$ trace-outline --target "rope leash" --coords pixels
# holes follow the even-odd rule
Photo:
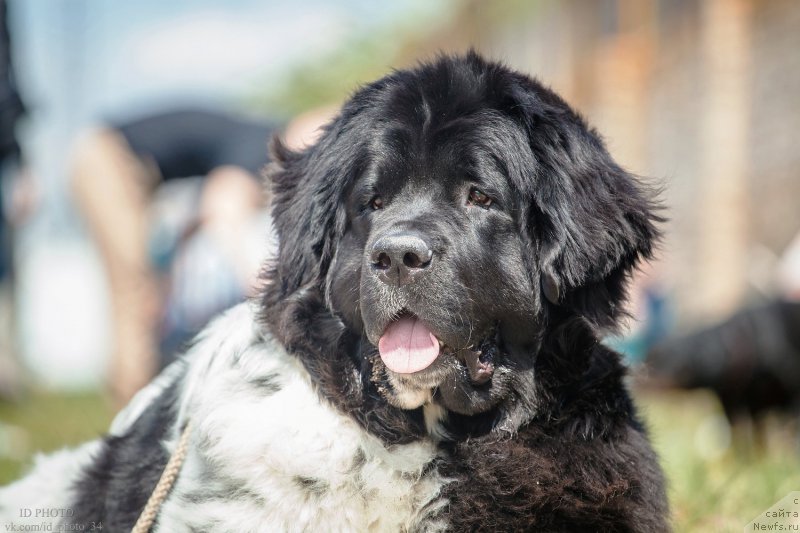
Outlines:
[[[187,452],[191,425],[190,421],[185,427],[182,433],[177,447],[171,456],[155,488],[151,494],[143,510],[130,533],[145,533],[149,532],[162,505],[174,483],[179,473]]]

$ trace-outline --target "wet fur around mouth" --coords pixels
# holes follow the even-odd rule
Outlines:
[[[274,200],[273,213],[281,244],[277,262],[267,271],[261,311],[265,325],[308,370],[321,395],[386,443],[404,443],[433,437],[441,450],[436,468],[454,480],[441,493],[451,501],[443,513],[451,530],[668,531],[668,515],[663,476],[624,382],[625,370],[619,356],[598,341],[620,323],[628,278],[639,261],[652,257],[661,220],[652,190],[614,163],[599,136],[561,98],[531,78],[473,54],[439,58],[409,70],[401,70],[358,90],[326,128],[318,144],[296,153],[276,142],[270,176]],[[441,355],[432,367],[416,375],[394,375],[383,366],[375,345],[386,326],[403,309],[419,316],[446,346],[468,347],[496,328],[496,341],[480,348],[492,357]],[[398,287],[371,271],[371,248],[387,231],[411,231],[426,238],[434,257],[427,272]],[[492,195],[492,205],[474,206],[464,202],[475,183]],[[382,197],[377,210],[369,206],[374,197]]]

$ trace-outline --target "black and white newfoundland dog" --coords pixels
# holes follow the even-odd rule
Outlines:
[[[355,92],[315,145],[296,153],[275,142],[269,176],[274,197],[272,211],[280,242],[277,259],[267,268],[262,298],[234,308],[211,324],[182,358],[170,366],[119,414],[104,439],[38,460],[31,475],[0,491],[1,516],[17,517],[20,508],[68,508],[65,525],[102,523],[105,531],[128,532],[146,504],[186,425],[191,424],[188,446],[178,477],[157,513],[153,530],[164,532],[361,531],[663,531],[669,528],[663,476],[628,391],[621,357],[599,341],[621,319],[627,279],[639,260],[651,257],[659,220],[651,193],[612,160],[599,136],[558,96],[529,77],[470,53],[395,72]]]

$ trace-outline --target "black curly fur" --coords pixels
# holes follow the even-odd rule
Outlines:
[[[376,348],[368,339],[359,292],[360,258],[347,257],[354,249],[363,252],[370,225],[353,210],[358,181],[376,173],[383,159],[393,161],[381,171],[394,173],[394,180],[442,174],[441,167],[425,166],[434,142],[477,147],[462,157],[475,168],[495,168],[505,179],[507,226],[480,229],[483,242],[497,252],[491,266],[477,253],[474,268],[488,273],[485,292],[469,283],[469,298],[483,305],[469,315],[478,321],[502,303],[501,342],[497,349],[508,373],[494,377],[492,402],[474,409],[462,403],[449,412],[445,427],[451,438],[444,442],[437,466],[442,475],[457,480],[444,488],[451,504],[444,512],[453,531],[663,531],[669,529],[663,477],[623,381],[625,372],[618,355],[598,343],[602,333],[620,324],[627,277],[640,259],[652,256],[659,219],[652,193],[612,161],[598,135],[558,96],[530,78],[472,53],[462,57],[443,57],[412,70],[398,71],[355,92],[315,145],[301,152],[291,152],[277,142],[273,146],[274,163],[268,173],[272,183],[273,214],[280,241],[279,259],[265,274],[262,317],[275,336],[306,365],[322,395],[389,444],[418,440],[425,433],[420,410],[401,410],[390,405],[382,394],[386,372],[372,364]],[[506,250],[509,242],[520,242],[520,264],[510,265]],[[440,303],[453,301],[444,284],[429,290]],[[498,288],[510,287],[523,296],[515,300]],[[443,401],[439,390],[433,401]]]

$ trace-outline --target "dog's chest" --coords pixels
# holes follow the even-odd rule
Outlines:
[[[438,496],[443,482],[432,465],[436,452],[434,443],[426,441],[388,448],[347,417],[322,402],[312,388],[303,369],[281,351],[277,353],[242,353],[235,364],[214,369],[204,381],[201,399],[188,410],[193,422],[192,444],[178,482],[160,512],[157,532],[203,531],[383,531],[436,530],[442,527],[434,517],[445,504]],[[260,343],[247,350],[274,352]]]

